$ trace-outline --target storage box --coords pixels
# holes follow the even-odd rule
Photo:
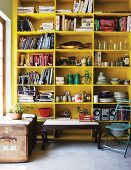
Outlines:
[[[28,160],[28,130],[26,126],[27,125],[0,125],[0,162],[24,162]]]
[[[0,120],[0,162],[26,162],[28,159],[35,145],[36,142],[37,118],[35,115],[26,114],[24,115],[22,120]]]

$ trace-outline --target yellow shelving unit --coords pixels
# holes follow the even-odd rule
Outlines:
[[[93,99],[94,95],[99,95],[99,92],[104,91],[111,91],[109,92],[122,91],[128,93],[128,97],[131,98],[131,91],[130,84],[120,84],[116,85],[108,84],[95,84],[97,80],[99,73],[103,71],[109,80],[113,77],[118,77],[122,80],[129,80],[131,83],[131,58],[129,66],[111,66],[95,65],[95,57],[96,53],[101,53],[101,62],[115,62],[122,56],[128,54],[130,59],[131,53],[131,32],[123,31],[104,31],[96,30],[95,25],[95,20],[103,18],[106,19],[110,19],[130,16],[131,8],[131,0],[93,0],[93,12],[88,13],[76,12],[59,12],[60,9],[67,10],[65,9],[73,10],[74,0],[17,0],[13,0],[13,10],[12,40],[12,50],[13,48],[12,57],[12,85],[13,103],[18,102],[18,98],[17,91],[20,86],[29,87],[31,86],[36,88],[37,92],[42,91],[54,90],[54,102],[23,102],[22,105],[33,105],[34,109],[30,111],[40,116],[38,109],[42,107],[48,107],[52,108],[53,118],[56,118],[58,113],[68,108],[72,114],[72,118],[78,118],[77,106],[80,106],[81,109],[87,108],[90,115],[92,115],[95,108],[106,108],[110,107],[113,108],[117,103],[116,101],[109,103],[104,102],[104,103],[99,102],[95,104]],[[73,21],[75,17],[78,21],[79,27],[81,23],[81,19],[85,18],[89,18],[93,20],[93,31],[61,31],[55,30],[56,26],[56,16],[64,17]],[[21,72],[25,73],[34,71],[40,74],[43,69],[49,69],[54,68],[54,80],[52,84],[24,84],[18,83],[18,77]],[[38,37],[47,34],[54,34],[54,49],[20,49],[19,44],[20,38],[31,37]],[[38,65],[34,66],[20,65],[20,59],[21,55],[44,55],[52,54],[53,58],[53,65],[39,66]],[[91,100],[88,102],[56,102],[55,99],[56,96],[63,96],[65,92],[69,92],[73,97],[76,94],[82,94],[83,90],[84,91],[91,95]],[[84,66],[68,65],[58,65],[57,62],[60,58],[67,58],[71,56],[75,56],[80,61],[85,57],[91,57],[91,65]],[[67,84],[67,74],[80,74],[80,77],[84,75],[85,71],[89,72],[91,76],[91,82],[87,84],[82,84],[82,82],[79,84]],[[84,140],[93,138],[93,134],[91,130],[87,131],[78,131],[78,133],[70,132],[63,133],[61,139],[67,139]],[[86,48],[78,49],[80,48],[64,49],[60,48],[61,44],[68,41],[79,41],[83,44],[90,43],[92,44],[91,48]],[[32,31],[21,31],[17,30],[17,24],[18,18],[28,18],[32,23],[34,30]],[[116,46],[110,48],[99,46],[98,44],[103,42],[108,44],[112,42],[114,43],[118,42],[123,43],[124,48],[116,48]],[[54,13],[38,13],[38,6],[54,6]],[[17,13],[17,7],[34,7],[37,11],[34,13]],[[54,22],[54,30],[41,30],[39,26],[43,23]],[[65,84],[56,84],[55,77],[65,77]],[[107,123],[111,121],[108,120],[103,122]],[[122,122],[119,119],[118,122]],[[129,121],[123,120],[125,122]]]

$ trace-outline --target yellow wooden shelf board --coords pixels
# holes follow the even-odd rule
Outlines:
[[[131,13],[106,13],[98,12],[94,12],[94,15],[100,17],[120,17],[127,16],[131,15]]]
[[[41,105],[39,104],[43,105],[50,104],[54,104],[54,102],[19,102],[20,104],[27,105]]]
[[[47,87],[45,86],[50,87],[54,87],[54,85],[46,84],[42,85],[44,84],[41,85],[37,84],[17,84],[17,86],[35,86],[33,87],[37,86],[40,87],[38,86],[45,87],[43,86]]]
[[[29,69],[27,68],[32,69],[42,69],[51,68],[55,66],[17,66],[18,69],[24,69],[26,68]]]
[[[36,31],[27,31],[17,32],[17,34],[21,36],[24,35],[29,35],[27,36],[35,35],[39,35],[49,33],[54,33],[56,31],[52,30],[45,30],[39,31],[40,30]]]
[[[67,86],[71,87],[69,86],[73,87],[77,87],[76,86],[80,87],[84,86],[89,87],[87,86],[92,86],[92,84],[57,84],[54,86],[64,86],[62,87]]]
[[[116,69],[117,67],[117,69],[121,68],[119,69],[129,69],[131,67],[127,66],[94,66],[94,68],[102,68],[113,69],[111,68]]]
[[[33,53],[38,52],[36,53],[41,52],[52,52],[53,54],[54,50],[55,49],[24,49],[26,50],[22,49],[18,49],[17,52],[29,53]]]
[[[21,0],[19,1],[23,2],[27,4],[30,3],[37,4],[38,2],[38,4],[42,2],[49,3],[49,2],[53,2],[53,0],[48,1],[50,0]]]
[[[94,84],[94,86],[98,87],[96,86],[100,87],[98,86],[107,86],[105,87],[109,86],[114,87],[115,86],[120,87],[127,86],[131,86],[129,85],[121,84],[115,85],[111,84],[107,84],[103,85],[104,84],[100,85],[101,84],[97,85]]]
[[[60,15],[60,16],[64,15],[74,17],[93,17],[93,13],[75,13],[71,12],[73,13],[64,12],[62,13],[56,13],[56,15]]]
[[[55,102],[55,104],[60,104],[61,105],[65,104],[69,105],[72,104],[70,105],[74,104],[72,105],[76,104],[75,105],[83,104],[81,105],[86,104],[92,104],[92,102]]]
[[[28,17],[34,19],[48,19],[46,20],[50,19],[54,19],[55,15],[55,13],[22,13],[17,15],[20,17]]]
[[[106,104],[110,105],[111,104],[117,104],[117,102],[105,102],[101,103],[100,102],[96,103],[92,103],[95,104],[102,104],[100,105]]]
[[[82,49],[57,49],[54,51],[59,52],[79,52],[77,53],[86,52],[93,52],[93,50],[91,49],[84,48]]]
[[[129,52],[128,48],[127,50],[112,50],[114,49],[110,50],[98,49],[94,49],[94,51],[99,52],[106,53],[110,52],[108,53],[123,53],[121,52],[125,53],[123,52]]]
[[[69,65],[67,66],[55,66],[55,68],[58,68],[65,69],[73,68],[78,69],[76,68],[80,69],[83,69],[92,68],[92,66],[75,66]]]
[[[128,123],[130,121],[126,120],[119,120],[115,121],[112,122],[122,123],[120,122]],[[106,123],[111,122],[113,121],[111,120],[101,120],[103,121],[98,121],[102,123],[102,122],[104,123],[108,122]]]
[[[105,37],[110,36],[118,36],[116,37],[128,36],[129,32],[122,32],[118,31],[114,32],[110,32],[104,31],[106,32],[102,31],[94,31],[94,34],[98,36],[105,36],[103,37],[107,36]]]
[[[93,32],[85,31],[55,31],[56,34],[61,35],[85,35],[92,36],[93,34]]]

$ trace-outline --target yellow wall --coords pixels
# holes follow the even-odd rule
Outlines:
[[[7,17],[11,19],[12,11],[12,0],[0,0],[0,9],[6,16],[7,14]]]

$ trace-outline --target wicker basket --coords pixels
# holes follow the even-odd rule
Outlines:
[[[114,136],[120,137],[128,135],[127,134],[127,130],[116,130],[112,129],[111,132]]]

